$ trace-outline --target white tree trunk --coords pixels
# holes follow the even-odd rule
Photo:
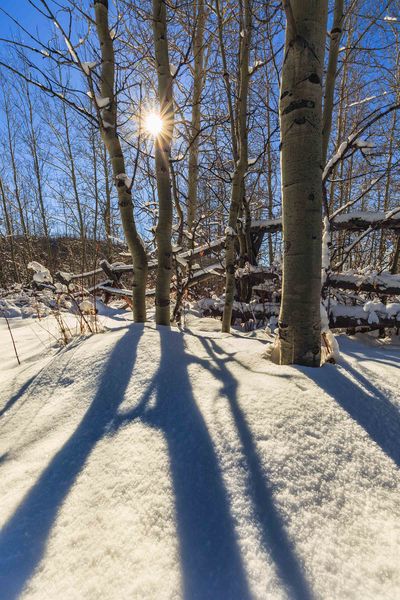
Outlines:
[[[114,91],[115,65],[113,42],[108,25],[108,0],[94,0],[97,33],[101,48],[102,63],[101,68],[101,81],[100,88],[102,98],[109,98],[109,104],[101,110],[101,119],[100,126],[102,137],[110,157],[118,195],[118,201],[124,233],[131,254],[134,267],[133,300],[133,310],[135,322],[144,322],[146,318],[146,309],[145,296],[148,264],[146,252],[143,242],[137,231],[134,216],[131,190],[127,183],[125,164],[123,153],[117,133],[117,103]]]
[[[170,286],[172,271],[172,248],[171,241],[173,208],[171,186],[170,165],[169,163],[174,122],[174,113],[172,87],[173,81],[170,70],[167,35],[166,14],[166,8],[164,0],[153,0],[153,30],[158,82],[158,95],[163,126],[162,132],[157,136],[155,143],[155,156],[159,214],[156,232],[157,256],[158,260],[157,271],[155,300],[156,306],[156,324],[170,325]]]
[[[244,185],[244,179],[248,164],[247,119],[247,107],[249,83],[249,59],[251,39],[251,5],[250,0],[244,0],[244,21],[241,33],[240,62],[240,81],[237,101],[238,107],[238,159],[235,163],[234,173],[232,182],[231,199],[225,249],[225,265],[226,271],[225,302],[222,323],[222,331],[230,333],[231,320],[235,289],[235,242],[237,235],[237,223],[243,195]]]
[[[189,231],[192,229],[195,221],[198,201],[198,174],[199,138],[201,123],[201,98],[204,82],[204,40],[205,18],[205,4],[204,0],[197,0],[195,14],[195,31],[193,44],[194,64],[193,76],[192,115],[188,165],[188,198],[187,223]]]
[[[283,210],[283,277],[282,300],[279,322],[279,335],[276,360],[281,364],[299,364],[313,366],[320,366],[320,328],[321,258],[322,219],[322,80],[327,12],[327,0],[291,0],[291,17],[286,30],[285,55],[282,73],[280,104],[282,198]]]
[[[327,156],[332,124],[332,116],[334,100],[334,95],[337,71],[337,67],[339,48],[342,35],[342,29],[344,17],[344,0],[335,0],[334,15],[333,25],[330,34],[330,41],[328,67],[326,77],[324,100],[323,115],[322,144],[322,163],[324,167],[327,160]]]

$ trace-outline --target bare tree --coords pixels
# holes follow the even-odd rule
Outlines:
[[[320,366],[320,344],[321,244],[322,172],[321,168],[322,148],[322,80],[327,12],[327,1],[292,0],[286,3],[287,20],[284,62],[282,72],[280,103],[283,233],[284,252],[283,257],[283,280],[282,299],[279,320],[279,336],[275,359],[281,364],[301,364],[311,366]]]
[[[97,33],[100,45],[102,58],[100,79],[101,107],[95,97],[94,100],[100,113],[100,123],[101,133],[111,161],[115,181],[118,193],[118,202],[124,231],[128,246],[131,253],[134,267],[133,302],[134,318],[136,322],[144,322],[146,318],[146,308],[145,293],[148,267],[146,251],[142,240],[137,232],[133,210],[131,183],[126,174],[125,163],[120,141],[117,132],[117,100],[114,87],[115,60],[114,58],[113,41],[110,31],[108,20],[108,0],[95,0],[94,4]]]
[[[232,186],[228,225],[226,233],[225,253],[226,281],[224,313],[222,323],[222,331],[230,332],[233,305],[235,289],[235,241],[237,234],[238,218],[243,196],[245,174],[248,166],[247,115],[247,107],[249,84],[249,59],[251,40],[251,0],[243,0],[244,12],[240,35],[240,66],[239,75],[240,79],[238,97],[238,128],[237,143],[238,159],[235,164],[232,182]]]
[[[174,124],[173,92],[172,87],[173,81],[169,59],[166,17],[166,8],[164,0],[153,0],[153,31],[158,83],[158,96],[162,125],[162,129],[155,141],[155,155],[158,201],[158,222],[156,231],[157,257],[158,262],[157,267],[156,292],[155,300],[156,306],[156,324],[170,325],[170,285],[172,273],[172,248],[171,244],[173,209],[171,186],[170,163],[171,144]]]

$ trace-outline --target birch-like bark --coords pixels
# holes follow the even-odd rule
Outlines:
[[[330,40],[328,66],[326,76],[324,100],[322,131],[322,165],[326,164],[329,143],[332,125],[332,119],[335,85],[336,81],[339,47],[342,35],[342,31],[344,16],[344,0],[335,0],[333,25],[330,34]]]
[[[270,110],[267,110],[267,131],[268,141],[266,149],[267,169],[267,181],[268,203],[268,218],[273,219],[273,204],[274,196],[272,176],[273,165],[272,162],[271,135],[271,121]],[[271,234],[268,234],[269,265],[272,265],[274,260],[273,238]],[[270,103],[270,83],[267,81],[266,92],[266,99],[268,107]]]
[[[238,158],[235,162],[235,166],[232,183],[231,199],[227,232],[226,231],[225,256],[226,280],[224,309],[222,323],[222,331],[229,333],[231,323],[235,289],[235,242],[237,234],[237,221],[242,201],[244,185],[244,179],[248,164],[247,117],[247,108],[249,81],[249,59],[251,39],[251,0],[244,0],[244,21],[241,33],[240,62],[240,79],[238,96],[237,100]]]
[[[143,242],[137,231],[135,223],[131,189],[127,182],[124,158],[119,138],[117,134],[117,100],[114,92],[115,66],[113,43],[109,28],[108,17],[108,0],[94,0],[95,16],[97,33],[100,44],[102,61],[101,66],[100,87],[101,97],[110,99],[108,105],[101,110],[101,121],[100,126],[102,138],[109,154],[118,195],[118,202],[124,233],[132,259],[134,267],[133,300],[133,310],[135,322],[144,322],[146,318],[145,292],[146,288],[148,264],[146,252]]]
[[[279,319],[279,336],[274,359],[281,364],[299,364],[311,366],[320,366],[320,343],[321,332],[320,317],[322,213],[322,80],[327,12],[327,0],[290,0],[295,27],[289,23],[286,28],[285,55],[282,72],[280,103],[282,200],[283,210],[283,280],[281,309]]]
[[[107,161],[107,154],[105,149],[102,153],[102,159],[104,178],[105,198],[105,202],[103,212],[104,229],[107,241],[107,257],[110,261],[112,257],[112,250],[113,246],[112,241],[112,227],[111,204],[111,188],[109,174],[109,169]]]
[[[198,0],[195,4],[195,31],[193,43],[194,64],[193,77],[192,111],[190,141],[188,164],[188,197],[187,224],[190,232],[195,222],[198,202],[198,176],[199,168],[198,164],[199,150],[199,138],[201,123],[201,99],[204,83],[204,40],[205,18],[205,4],[204,0]]]
[[[223,77],[226,90],[228,109],[231,132],[232,148],[233,156],[235,163],[238,159],[237,136],[235,121],[234,109],[232,99],[233,98],[232,89],[228,68],[223,33],[223,17],[219,0],[215,0],[215,4],[217,17],[219,45],[223,69]]]
[[[155,140],[155,159],[159,214],[156,232],[157,256],[158,261],[157,268],[155,302],[156,306],[156,323],[162,325],[170,325],[170,285],[172,273],[172,247],[171,243],[173,207],[171,185],[170,165],[169,163],[174,122],[174,113],[172,87],[173,79],[171,75],[168,50],[166,15],[166,8],[164,0],[153,0],[153,31],[158,84],[158,97],[163,125],[162,130]]]

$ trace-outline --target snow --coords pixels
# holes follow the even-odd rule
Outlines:
[[[53,281],[52,277],[49,270],[44,266],[36,261],[32,261],[27,264],[29,270],[34,270],[33,280],[37,283],[52,283]]]
[[[341,351],[340,364],[314,369],[277,366],[261,357],[271,338],[263,332],[220,334],[218,320],[198,318],[192,310],[187,316],[187,331],[129,323],[129,313],[104,308],[100,311],[107,333],[76,339],[62,350],[55,344],[52,318],[10,320],[22,364],[18,368],[4,319],[0,319],[2,357],[0,399],[0,461],[2,492],[0,499],[0,587],[3,599],[42,600],[49,598],[97,600],[137,599],[246,600],[375,598],[394,600],[400,587],[398,560],[400,552],[400,483],[399,346],[365,336],[337,338]]]
[[[374,95],[366,97],[358,101],[353,102],[349,104],[348,104],[346,108],[350,108],[356,106],[366,103],[381,97],[385,95],[389,92],[385,91],[382,94]]]
[[[79,63],[78,58],[74,49],[71,43],[67,37],[65,36],[64,35],[64,40],[68,49],[69,52],[72,58],[73,62],[77,63],[78,61]]]
[[[321,283],[322,287],[325,283],[327,278],[327,273],[329,269],[330,265],[330,225],[328,217],[324,217],[323,222],[322,248],[321,276]]]
[[[130,178],[127,174],[123,173],[116,175],[115,179],[123,181],[127,189],[130,189],[132,185],[132,178]]]
[[[110,98],[108,97],[103,97],[96,95],[95,96],[95,101],[99,109],[103,109],[107,107],[110,103]],[[93,93],[90,91],[88,91],[87,94],[92,100],[93,98]]]
[[[374,147],[372,143],[358,138],[358,132],[352,134],[344,141],[340,145],[336,153],[330,158],[325,167],[323,173],[322,178],[324,182],[332,170],[332,169],[338,162],[344,158],[348,150],[353,147],[358,148],[361,150],[366,149],[370,149]]]
[[[253,65],[249,67],[248,72],[250,76],[260,67],[265,65],[265,61],[259,60],[255,60],[254,64]]]
[[[386,312],[386,308],[385,304],[384,304],[378,300],[374,299],[376,300],[366,302],[363,307],[364,311],[367,312]]]
[[[97,63],[95,62],[82,62],[81,64],[84,71],[86,75],[90,75],[91,70],[92,70],[96,67]]]
[[[400,219],[400,208],[396,206],[396,208],[392,210],[387,212],[377,211],[353,211],[348,213],[342,214],[335,216],[334,220],[336,223],[343,222],[347,222],[351,220],[358,220],[374,223],[385,220],[394,218],[396,219]]]
[[[358,287],[368,284],[372,286],[378,291],[382,293],[391,288],[400,289],[400,275],[394,275],[389,272],[382,272],[380,273],[368,267],[357,272],[351,269],[348,270],[342,273],[333,273],[329,274],[329,283],[346,283],[353,284]]]
[[[236,236],[236,232],[233,227],[227,226],[225,229],[225,235],[228,236]]]

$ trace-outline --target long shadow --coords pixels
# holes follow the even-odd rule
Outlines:
[[[183,334],[159,327],[161,345],[161,361],[153,382],[157,400],[155,407],[144,413],[145,422],[163,431],[168,446],[175,499],[177,528],[179,536],[184,598],[190,600],[224,599],[229,600],[251,600],[251,595],[241,557],[229,505],[229,500],[211,438],[204,420],[195,400],[187,370],[192,358],[185,353]]]
[[[104,436],[107,425],[113,419],[122,400],[131,376],[136,357],[138,343],[144,327],[136,325],[128,330],[126,334],[115,344],[104,370],[96,395],[76,430],[51,461],[37,481],[26,495],[17,509],[0,533],[0,583],[1,597],[8,600],[15,600],[20,594],[42,558],[51,529],[62,504],[97,442]]]
[[[299,369],[337,402],[369,435],[372,440],[400,467],[400,410],[375,386],[364,376],[353,368],[348,362],[342,360],[339,367],[331,365],[327,365],[319,369]],[[360,385],[358,385],[347,375],[351,375]]]
[[[35,374],[25,382],[13,396],[11,396],[4,406],[0,411],[0,418],[22,397],[25,392],[33,382],[37,376],[37,374]]]
[[[70,343],[67,347],[60,350],[57,353],[50,361],[24,383],[6,403],[0,411],[0,418],[9,411],[12,407],[15,404],[25,395],[25,399],[21,403],[17,410],[23,405],[30,396],[32,391],[36,388],[36,384],[41,385],[41,376],[54,362],[61,354],[65,357],[68,354],[75,351],[82,341],[78,340]],[[53,385],[50,387],[46,386],[46,392],[42,391],[42,398],[44,404],[46,397],[50,397],[56,388],[58,384],[62,379],[62,375],[69,365],[69,360],[64,365],[58,379],[54,381]],[[26,395],[25,392],[29,392]]]
[[[344,350],[346,355],[352,356],[360,362],[365,361],[370,361],[377,362],[398,368],[400,368],[400,347],[391,348],[386,345],[378,346],[367,346],[365,349],[361,347],[359,342],[345,337],[341,339],[340,344],[341,349]]]
[[[252,498],[254,509],[262,531],[264,548],[271,554],[282,583],[286,588],[291,600],[311,600],[313,595],[298,557],[291,541],[288,536],[281,516],[275,505],[271,486],[268,481],[256,448],[253,436],[237,400],[237,381],[230,372],[225,363],[227,359],[217,356],[222,353],[215,341],[211,340],[201,340],[206,350],[213,354],[219,371],[219,378],[223,386],[221,392],[228,400],[246,459],[248,471],[249,494]]]

